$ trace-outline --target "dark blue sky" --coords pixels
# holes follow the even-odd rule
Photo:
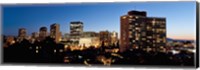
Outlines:
[[[128,11],[132,10],[147,11],[148,16],[153,17],[166,17],[167,23],[167,37],[179,39],[195,39],[196,19],[196,2],[133,2],[129,3],[88,3],[60,4],[46,4],[42,5],[36,4],[30,5],[3,5],[2,7],[3,13],[3,34],[8,35],[17,35],[18,33],[18,29],[22,27],[26,28],[28,32],[29,36],[32,32],[38,32],[40,27],[45,26],[48,28],[48,32],[49,32],[49,28],[51,24],[55,23],[59,23],[61,27],[61,30],[62,34],[67,33],[69,33],[69,23],[72,21],[82,21],[84,24],[84,31],[94,31],[98,32],[102,30],[116,31],[119,32],[120,30],[120,16],[127,14]]]

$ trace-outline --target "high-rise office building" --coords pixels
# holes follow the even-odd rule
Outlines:
[[[108,46],[111,45],[111,33],[108,31],[100,31],[99,34],[101,44],[104,44],[104,46]]]
[[[55,39],[55,42],[59,42],[61,39],[60,25],[55,23],[56,24],[52,24],[50,27],[50,37]]]
[[[39,40],[42,41],[43,40],[48,36],[47,27],[41,27],[39,31]]]
[[[25,28],[20,28],[18,34],[18,41],[23,41],[21,40],[26,39],[26,34],[27,32]]]
[[[80,37],[83,32],[83,22],[77,21],[73,21],[75,22],[71,22],[70,25],[70,36],[72,41],[77,42],[78,42]]]
[[[146,46],[148,48],[150,48],[154,51],[158,51],[163,50],[164,47],[165,49],[166,43],[166,19],[164,18],[153,17],[149,17],[148,19],[147,17],[146,28],[147,28],[146,31],[146,43],[147,41]]]
[[[144,11],[129,11],[128,14],[120,17],[120,29],[121,33],[120,38],[120,52],[123,52],[129,49],[135,48],[136,49],[142,49],[146,48],[157,49],[157,50],[154,51],[158,51],[158,49],[158,48],[165,47],[166,37],[166,22],[165,18],[155,17],[147,17],[147,13]]]

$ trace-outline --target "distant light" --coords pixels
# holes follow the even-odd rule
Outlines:
[[[90,59],[87,59],[87,61],[90,61]]]
[[[125,17],[121,17],[124,19],[126,19],[126,16],[123,16]]]
[[[115,62],[114,58],[112,61],[113,62]]]
[[[172,50],[172,51],[173,54],[177,54],[181,51]]]
[[[86,61],[84,61],[84,64],[90,66],[92,65],[90,64]]]
[[[64,59],[65,64],[66,63],[71,62],[67,59]]]
[[[56,49],[54,49],[54,53],[56,53]]]
[[[36,49],[36,53],[39,53],[38,49],[37,51]]]
[[[61,52],[63,52],[63,49],[58,50]]]
[[[32,49],[32,47],[29,47],[29,49]]]
[[[37,47],[36,45],[36,49],[39,49],[38,45]]]
[[[83,57],[79,55],[78,58],[81,59]]]
[[[188,51],[195,53],[197,51],[194,49],[189,49]]]

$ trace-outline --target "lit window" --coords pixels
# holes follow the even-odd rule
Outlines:
[[[136,40],[139,40],[139,37],[136,37]]]
[[[129,38],[132,38],[132,35],[129,35]]]
[[[36,49],[39,49],[38,45],[37,47],[36,45]]]
[[[125,17],[121,17],[124,19],[126,19],[126,16],[123,16]]]
[[[140,17],[136,16],[136,20],[137,19]]]
[[[160,40],[157,40],[157,43],[160,43]]]
[[[39,53],[38,49],[37,51],[36,49],[36,53]]]
[[[146,40],[146,38],[142,38],[142,40]]]
[[[147,36],[147,38],[151,39],[153,37],[151,36]]]
[[[159,47],[162,49],[165,47],[161,46]]]
[[[56,49],[54,49],[54,53],[56,53]]]
[[[137,27],[134,29],[139,30],[139,28]]]
[[[155,43],[155,40],[153,40],[153,43]]]
[[[142,36],[145,36],[147,34],[144,32],[142,32]]]
[[[138,25],[138,23],[135,23],[135,25]]]
[[[58,51],[63,52],[63,50],[61,49]]]
[[[132,34],[132,31],[129,31],[129,34]]]

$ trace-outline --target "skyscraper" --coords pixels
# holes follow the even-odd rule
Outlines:
[[[166,22],[165,18],[155,17],[149,17],[145,16],[148,14],[144,11],[129,11],[128,14],[120,17],[120,21],[121,25],[120,29],[121,33],[120,42],[120,52],[123,52],[129,49],[135,48],[136,49],[141,49],[148,48],[157,49],[161,47],[165,47],[166,37]],[[155,42],[156,41],[158,42]]]
[[[70,36],[72,41],[77,43],[78,44],[79,39],[81,35],[83,32],[83,22],[77,21],[73,21],[75,22],[71,22],[70,25]]]
[[[26,39],[26,34],[27,32],[25,28],[20,28],[18,32],[18,41],[23,41],[21,40]]]
[[[45,39],[48,35],[47,31],[47,27],[41,27],[39,31],[39,40],[41,41]]]
[[[55,23],[51,25],[50,28],[50,37],[55,39],[55,42],[59,42],[61,39],[60,25]]]
[[[147,28],[146,31],[146,43],[147,41],[146,46],[148,48],[150,48],[154,51],[158,51],[163,50],[163,49],[166,45],[166,19],[164,18],[153,17],[149,17],[148,19],[147,17],[146,28]]]

